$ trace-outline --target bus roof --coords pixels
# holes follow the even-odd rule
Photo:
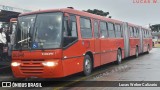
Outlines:
[[[19,16],[27,15],[34,14],[42,13],[53,12],[63,12],[70,13],[82,16],[93,18],[102,20],[110,22],[120,23],[124,23],[123,22],[118,20],[112,19],[97,15],[86,12],[73,9],[67,8],[63,8],[61,9],[56,9],[42,10],[32,12],[20,14]]]
[[[150,28],[142,27],[142,29],[143,29],[151,31],[151,29]]]
[[[141,26],[130,23],[127,24],[130,26],[137,27],[137,28],[141,27]]]
[[[54,9],[42,10],[30,12],[21,14],[19,16],[27,15],[34,14],[44,13],[51,12],[63,12],[70,13],[78,15],[92,18],[99,19],[99,20],[111,22],[116,23],[122,24],[123,22],[122,21],[109,18],[103,16],[97,15],[82,11],[69,8],[63,8],[59,9]],[[126,22],[128,23],[128,25],[139,28],[140,26],[141,28],[141,26],[130,23]]]

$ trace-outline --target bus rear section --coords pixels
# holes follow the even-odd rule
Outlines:
[[[129,23],[125,22],[123,24],[124,43],[124,50],[125,48],[124,52],[125,51],[124,53],[125,57],[133,56],[138,57],[139,55],[140,54],[145,52],[149,52],[152,48],[152,42],[151,44],[152,39],[151,30],[145,28],[145,30],[143,27]]]
[[[142,26],[141,31],[142,29],[143,42],[143,52],[148,52],[149,54],[149,52],[152,48],[153,44],[152,46],[153,43],[152,42],[151,30],[147,29],[148,28],[143,28]]]

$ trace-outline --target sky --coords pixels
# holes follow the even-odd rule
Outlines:
[[[35,11],[36,10],[41,10],[59,8],[74,7],[74,9],[82,10],[93,9],[97,9],[102,10],[106,12],[109,12],[113,19],[117,19],[123,21],[128,22],[139,25],[145,26],[151,24],[160,24],[160,0],[157,0],[157,3],[152,3],[153,0],[148,0],[151,2],[149,3],[144,3],[145,0],[0,0],[0,4],[2,5],[6,5],[19,8],[27,9]],[[141,1],[144,1],[140,3],[137,3]]]

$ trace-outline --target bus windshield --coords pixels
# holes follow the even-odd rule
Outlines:
[[[54,12],[56,13],[45,13],[30,15],[22,16],[18,18],[18,23],[17,28],[16,39],[15,43],[16,42],[14,49],[33,49],[49,49],[60,48],[61,44],[61,40],[62,24],[62,16],[63,14],[59,12]]]

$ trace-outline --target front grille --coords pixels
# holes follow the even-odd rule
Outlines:
[[[35,75],[39,74],[42,74],[44,70],[44,65],[43,67],[42,62],[45,60],[22,60],[22,62],[20,68],[20,69],[23,74],[33,75],[37,74]]]

